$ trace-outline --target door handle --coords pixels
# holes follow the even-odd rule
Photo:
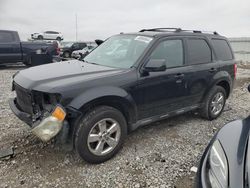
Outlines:
[[[212,68],[208,71],[212,73],[216,71],[218,70],[216,68]]]
[[[183,80],[182,77],[183,79],[184,75],[185,74],[179,73],[175,75],[176,81],[177,84],[181,84]]]
[[[179,79],[184,77],[184,74],[180,73],[179,73],[175,75],[175,78]]]

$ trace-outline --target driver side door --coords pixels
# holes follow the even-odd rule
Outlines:
[[[184,43],[182,39],[178,38],[171,38],[160,41],[149,56],[148,59],[159,60],[165,60],[167,69],[165,71],[153,72],[149,72],[145,74],[140,74],[138,87],[140,95],[143,96],[142,102],[139,106],[139,118],[143,119],[159,115],[163,116],[175,111],[180,110],[185,107],[185,100],[187,91],[186,87],[185,72],[185,68]],[[144,65],[147,66],[147,63]]]

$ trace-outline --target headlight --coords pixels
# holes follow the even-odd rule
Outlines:
[[[34,128],[32,130],[33,134],[34,134],[39,137],[42,141],[46,142],[48,141],[57,135],[62,128],[64,119],[65,119],[66,115],[66,113],[64,109],[59,106],[57,106],[51,115],[44,119],[43,119],[41,123]]]
[[[226,156],[224,151],[219,141],[217,139],[213,144],[210,151],[209,160],[210,168],[208,174],[209,172],[209,177],[210,183],[212,188],[224,188],[228,187],[228,165]]]

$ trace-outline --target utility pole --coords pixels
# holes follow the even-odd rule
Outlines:
[[[77,17],[77,12],[75,15],[75,19],[76,33],[76,42],[78,39],[78,30],[77,26],[78,28]]]

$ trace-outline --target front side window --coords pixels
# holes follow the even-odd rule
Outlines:
[[[103,43],[94,50],[88,55],[84,58],[84,61],[95,64],[112,67],[119,68],[128,68],[132,67],[145,50],[148,46],[152,40],[153,38],[145,36],[127,35],[118,35],[110,38]]]
[[[184,61],[183,60],[183,47],[182,40],[178,40],[167,40],[160,43],[152,53],[150,58],[153,59],[164,59],[166,62],[167,69],[168,68],[182,66]]]
[[[203,39],[188,39],[187,44],[188,54],[189,60],[189,64],[197,64],[208,63],[212,61],[212,53],[210,48],[207,42]]]
[[[72,47],[74,49],[78,49],[79,47],[79,43],[74,43]]]
[[[86,43],[85,43],[80,43],[80,48],[82,49],[88,46],[87,45]]]

